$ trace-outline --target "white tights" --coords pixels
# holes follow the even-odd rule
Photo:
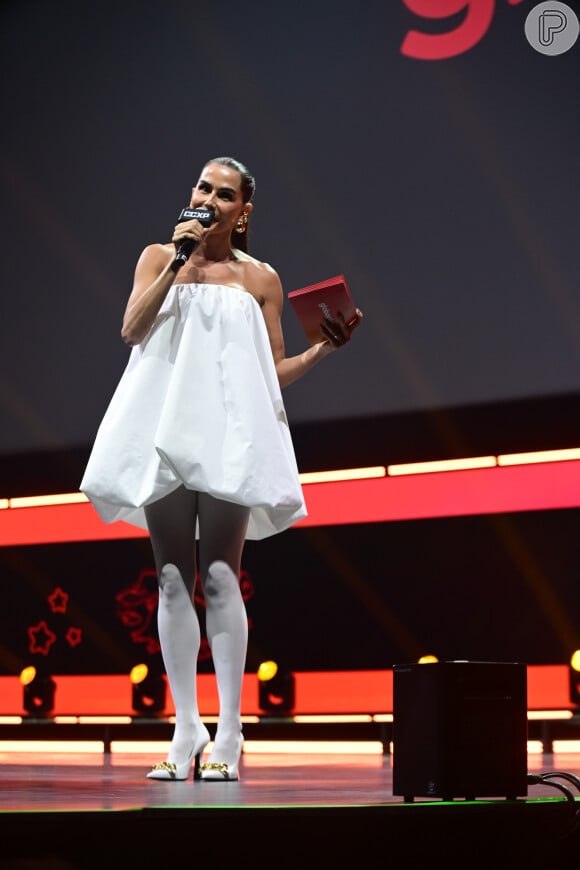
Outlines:
[[[200,723],[196,688],[197,662],[200,645],[200,626],[193,602],[197,569],[195,531],[199,520],[199,547],[200,577],[206,604],[206,629],[215,669],[220,707],[214,748],[209,759],[234,763],[241,730],[241,693],[247,650],[248,631],[247,616],[239,584],[241,561],[249,513],[249,509],[181,488],[145,509],[159,582],[158,628],[163,659],[175,708],[176,724],[168,760],[177,763],[186,759]]]

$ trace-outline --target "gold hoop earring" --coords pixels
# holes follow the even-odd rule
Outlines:
[[[248,222],[248,216],[246,212],[243,212],[240,216],[236,224],[235,231],[240,234],[245,233],[247,228]]]

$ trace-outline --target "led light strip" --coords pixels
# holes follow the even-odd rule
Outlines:
[[[387,472],[389,476],[397,476],[455,471],[482,468],[488,468],[497,466],[497,458],[494,456],[484,456],[480,457],[446,460],[431,461],[393,465],[387,466]]]
[[[580,448],[565,449],[546,451],[541,451],[530,453],[504,454],[497,456],[498,465],[503,466],[521,464],[530,464],[550,462],[570,461],[580,459]]]
[[[301,484],[305,485],[319,483],[336,482],[348,480],[369,479],[384,477],[387,473],[387,469],[383,466],[372,466],[374,467],[357,468],[327,471],[301,473],[299,476]]]
[[[300,473],[300,482],[304,485],[352,480],[360,480],[381,478],[387,475],[391,477],[418,474],[429,474],[500,466],[531,465],[541,463],[580,460],[580,448],[565,448],[565,449],[485,456],[444,460],[438,460],[380,466],[375,466]],[[88,498],[81,492],[66,493],[6,498],[0,498],[0,510],[73,504],[88,503]]]
[[[336,724],[379,723],[393,723],[393,713],[381,714],[297,714],[291,717],[292,721],[297,724]],[[69,725],[95,725],[99,724],[130,725],[135,722],[135,718],[131,716],[99,716],[77,715],[73,716],[59,715],[50,720],[56,724]],[[564,710],[527,710],[527,719],[540,721],[551,720],[567,720],[572,719],[574,714],[570,709]],[[24,717],[19,715],[1,715],[0,720],[0,725],[20,725],[25,721]],[[260,716],[242,716],[242,723],[259,724]],[[218,716],[203,716],[203,722],[211,724],[216,724]],[[166,721],[170,724],[175,722],[175,717],[168,717]]]
[[[416,474],[437,473],[461,470],[553,462],[580,460],[580,448],[567,448],[567,449],[487,456],[397,464],[386,466],[377,466],[299,473],[300,482],[304,485],[352,480],[376,479],[387,475],[391,477]],[[88,503],[88,498],[81,492],[6,498],[0,498],[0,510],[35,507],[42,507],[71,504]]]
[[[381,741],[354,741],[260,740],[249,740],[244,742],[244,756],[249,760],[258,756],[273,754],[318,754],[337,755],[341,754],[383,756],[384,749]],[[51,741],[29,740],[0,740],[0,754],[22,754],[23,763],[30,764],[30,755],[34,753],[68,755],[104,755],[105,747],[103,741],[83,741],[55,740]],[[132,756],[163,754],[167,752],[170,745],[170,741],[112,741],[110,745],[110,755]],[[580,753],[580,740],[554,740],[552,744],[553,755]],[[526,742],[528,755],[540,755],[544,753],[542,741],[530,740]],[[391,742],[389,751],[394,755],[394,748]],[[207,751],[211,750],[211,744],[208,744]]]
[[[25,497],[17,497],[6,499],[7,507],[12,509],[19,508],[52,506],[70,504],[85,503],[89,501],[83,493],[72,493],[57,494]]]
[[[375,466],[300,474],[308,515],[297,523],[294,528],[392,521],[580,507],[580,447],[560,450],[488,456],[384,466]],[[0,499],[0,546],[12,546],[140,538],[148,537],[147,530],[121,521],[105,524],[82,492]]]

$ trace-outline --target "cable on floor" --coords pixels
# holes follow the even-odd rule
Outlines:
[[[540,774],[528,774],[527,781],[529,785],[541,784],[548,785],[560,791],[566,798],[567,804],[572,809],[572,813],[570,823],[561,835],[564,838],[571,836],[580,826],[580,804],[576,805],[576,799],[573,791],[565,784],[557,780],[562,779],[574,786],[580,793],[580,777],[568,772],[562,771],[550,771]]]

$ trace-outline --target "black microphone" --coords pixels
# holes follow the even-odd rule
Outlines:
[[[205,227],[209,227],[213,221],[214,215],[214,211],[212,208],[202,207],[197,208],[187,207],[181,210],[178,223],[191,220],[196,219]],[[190,239],[185,239],[179,245],[174,263],[177,268],[181,268],[186,262],[198,244],[196,240]]]

